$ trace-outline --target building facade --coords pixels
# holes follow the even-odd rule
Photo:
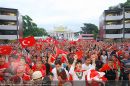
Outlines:
[[[49,35],[57,38],[58,39],[62,39],[73,40],[74,38],[74,32],[72,32],[72,31],[67,29],[67,27],[61,26],[57,26],[59,27],[54,27],[54,30],[50,32],[49,31]]]
[[[6,8],[0,8],[0,40],[15,40],[20,38],[21,36],[22,38],[23,32],[22,29],[23,31],[22,24],[22,16],[20,16],[18,9]]]
[[[94,35],[92,34],[80,34],[78,39],[85,40],[94,40]]]
[[[99,27],[100,28],[99,33],[100,39],[126,39],[130,38],[130,7],[121,7],[123,8],[113,9],[105,10],[101,16],[99,20],[100,20]]]

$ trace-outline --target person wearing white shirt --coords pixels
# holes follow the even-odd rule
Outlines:
[[[104,64],[107,63],[108,58],[106,54],[106,51],[103,51],[101,56],[101,60]]]
[[[74,56],[74,61],[72,65],[71,66],[69,73],[72,77],[73,81],[73,86],[86,86],[86,77],[87,71],[84,71],[82,68],[82,61],[81,60],[77,60],[77,56]]]
[[[86,63],[82,64],[82,69],[87,71],[91,69],[95,69],[96,66],[95,61],[94,57],[92,61],[91,58],[85,58],[85,62]],[[91,63],[92,63],[92,64],[91,65]]]
[[[53,79],[54,82],[52,83],[56,86],[58,86],[58,85],[61,80],[68,80],[69,78],[69,74],[67,70],[62,67],[62,64],[60,60],[59,59],[55,61],[55,68],[52,69],[52,72],[54,76]]]

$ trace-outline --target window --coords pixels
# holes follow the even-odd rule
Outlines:
[[[17,31],[15,30],[0,30],[0,35],[17,35]]]
[[[119,16],[123,14],[120,12],[110,12],[112,13],[107,13],[106,16]]]
[[[126,13],[130,13],[130,11],[126,11]]]
[[[130,20],[125,20],[126,25],[127,24],[130,23]]]
[[[114,23],[112,22],[106,22],[106,25],[112,25]]]
[[[120,25],[122,22],[123,21],[106,21],[106,25]]]
[[[83,35],[82,37],[85,38],[90,37],[94,37],[92,36],[87,36]]]
[[[113,14],[107,14],[107,16],[113,16]]]
[[[6,21],[0,20],[0,25],[16,25],[16,21]]]
[[[125,28],[125,33],[130,33],[130,28]]]
[[[16,16],[16,12],[12,12],[4,11],[0,11],[0,15],[7,15],[12,16]]]
[[[16,22],[8,22],[8,25],[16,25]]]
[[[80,39],[93,39],[93,33],[92,35],[88,34],[84,35],[80,35],[79,38]]]
[[[106,32],[106,34],[121,34],[122,32],[122,30],[118,29],[107,29]]]

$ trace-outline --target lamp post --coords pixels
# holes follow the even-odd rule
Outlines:
[[[122,9],[123,11],[123,24],[122,35],[123,33],[122,41],[122,43],[125,37],[125,10],[124,5]]]

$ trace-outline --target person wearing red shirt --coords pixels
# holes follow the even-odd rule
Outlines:
[[[118,80],[119,80],[118,71],[117,66],[111,58],[110,60],[109,58],[108,63],[104,64],[102,68],[99,69],[100,72],[105,72],[105,77],[107,78],[108,82],[107,81],[106,86],[114,86],[117,84],[113,81]]]
[[[46,75],[46,66],[41,62],[43,61],[37,61],[36,63],[32,68],[32,69],[34,72],[37,71],[41,71],[42,75],[42,77],[45,77]]]
[[[25,61],[26,60],[22,59],[17,63],[19,63],[18,66],[24,66],[25,70],[25,73],[29,75],[31,75],[33,72],[30,67]]]
[[[46,68],[46,75],[48,75],[51,71],[52,70],[51,66],[48,61],[47,56],[43,56],[42,58],[42,62],[45,64]]]
[[[20,85],[24,84],[28,84],[31,79],[31,77],[25,73],[25,67],[23,66],[19,66],[17,70],[16,69],[16,74],[10,78],[10,83],[15,84],[20,84]]]
[[[117,55],[115,54],[116,55],[112,55],[111,58],[114,62],[115,65],[116,63],[116,66],[121,66],[121,64],[120,60],[119,60]]]
[[[114,66],[115,64],[118,71],[118,78],[121,78],[121,73],[122,69],[121,65],[122,67],[121,62],[118,57],[117,55],[113,55],[111,58],[114,62]]]
[[[105,77],[109,80],[113,80],[117,79],[117,68],[116,63],[115,65],[112,59],[110,59],[109,58],[108,63],[104,64],[102,68],[99,69],[100,72],[105,72]]]
[[[5,62],[5,58],[7,57],[0,55],[0,81],[4,80],[4,73],[5,69],[9,68],[9,64]]]

